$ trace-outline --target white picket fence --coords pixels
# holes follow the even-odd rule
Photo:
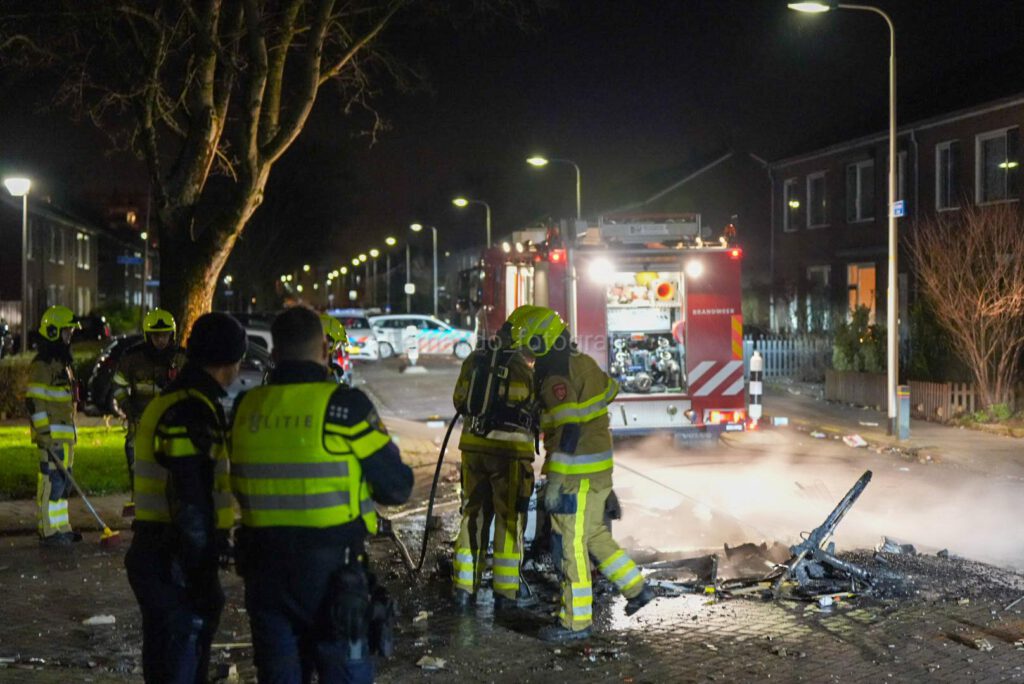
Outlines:
[[[824,380],[825,370],[830,367],[833,345],[832,339],[820,337],[753,338],[745,337],[743,342],[745,374],[749,377],[749,361],[755,349],[761,353],[764,361],[764,379],[789,378],[800,380]]]

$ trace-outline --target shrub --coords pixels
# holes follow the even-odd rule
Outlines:
[[[0,417],[5,416],[9,418],[26,416],[24,398],[29,376],[29,366],[34,354],[30,353],[6,357],[0,360]]]
[[[141,324],[139,306],[129,306],[121,302],[117,302],[95,309],[91,314],[104,316],[111,329],[111,333],[115,335],[131,333],[140,330]]]
[[[877,373],[884,372],[886,367],[886,336],[884,326],[869,324],[870,310],[863,306],[853,311],[850,320],[840,323],[837,329],[833,349],[833,368],[837,370]]]

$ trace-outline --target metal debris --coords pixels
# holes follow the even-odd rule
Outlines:
[[[902,554],[913,555],[917,554],[916,548],[911,544],[903,544],[890,538],[882,536],[882,539],[875,548],[876,553]]]
[[[423,655],[416,663],[417,666],[426,671],[435,671],[444,669],[446,665],[446,659],[427,655]]]
[[[1024,601],[1024,596],[1021,596],[1013,601],[1004,608],[1005,612],[1010,610],[1022,601]]]
[[[116,623],[116,618],[112,615],[95,615],[82,621],[82,624],[86,626],[99,626],[112,625]]]

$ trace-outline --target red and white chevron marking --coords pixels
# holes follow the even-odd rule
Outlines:
[[[697,397],[708,396],[713,393],[722,396],[734,396],[743,392],[744,388],[743,367],[743,362],[739,360],[730,361],[703,361],[691,370],[687,379],[690,395]]]
[[[428,331],[424,332],[420,332],[418,336],[418,346],[420,354],[433,353],[450,353],[458,339],[454,336]]]

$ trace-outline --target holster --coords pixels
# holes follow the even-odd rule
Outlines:
[[[394,652],[394,632],[398,606],[385,587],[377,582],[375,575],[368,574],[370,591],[369,612],[368,620],[369,624],[369,647],[372,654],[389,658]]]
[[[369,619],[370,609],[369,590],[365,572],[358,562],[348,562],[337,571],[332,579],[332,589],[327,607],[327,621],[326,628],[330,639],[348,643],[351,659],[362,659],[368,654],[362,652],[367,646],[369,635]]]

